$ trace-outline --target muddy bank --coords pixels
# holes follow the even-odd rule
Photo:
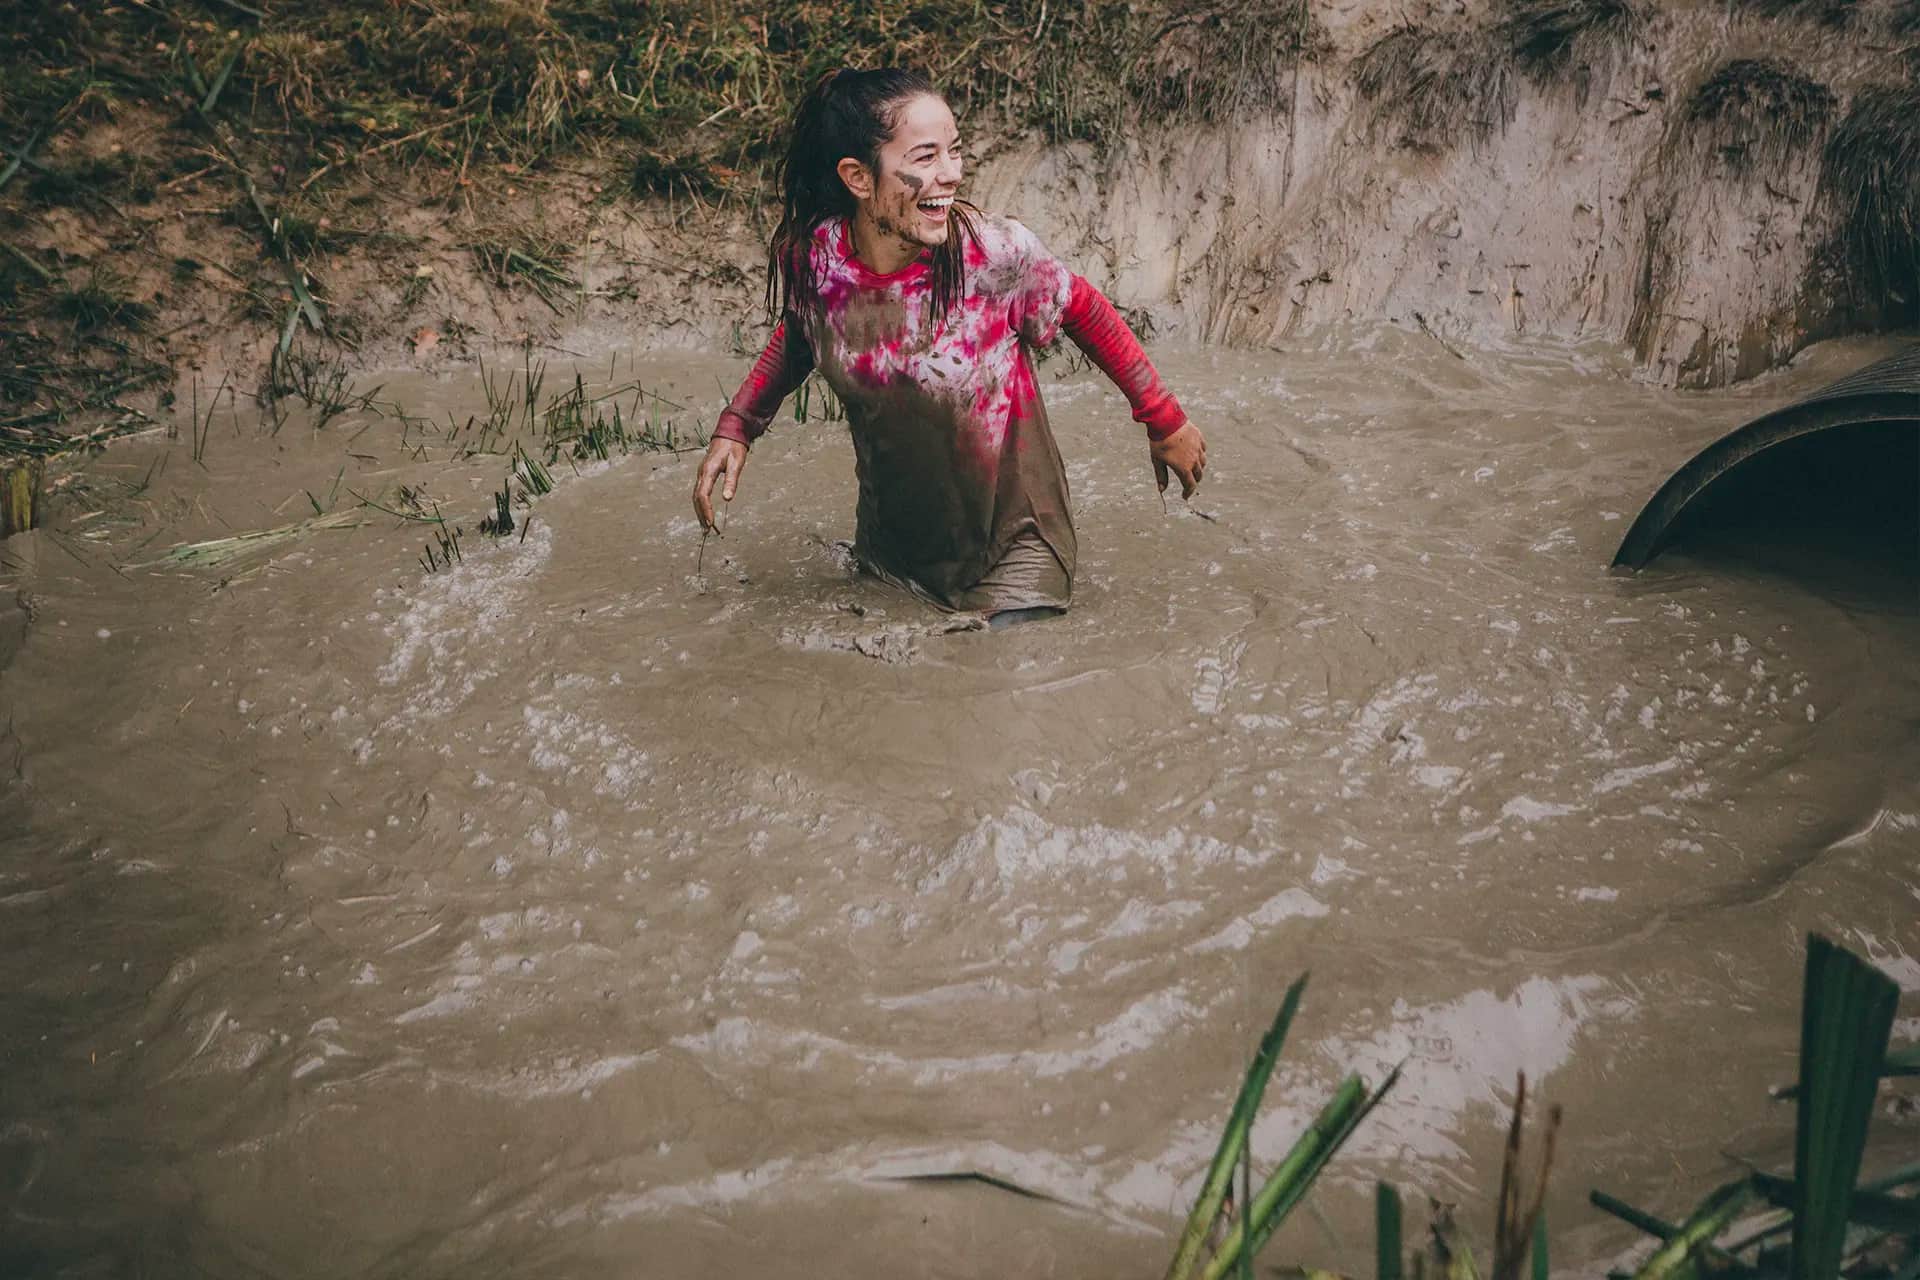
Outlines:
[[[1916,324],[1920,26],[1901,4],[1501,2],[1483,6],[1273,5],[1240,21],[1213,14],[1117,28],[1040,13],[1027,38],[1001,13],[953,79],[975,146],[974,197],[1024,219],[1144,323],[1185,340],[1250,347],[1294,344],[1349,324],[1395,323],[1450,351],[1602,339],[1631,346],[1637,375],[1659,384],[1707,388],[1755,376],[1824,336]],[[13,123],[30,137],[0,204],[6,239],[8,437],[141,412],[229,375],[249,393],[274,392],[345,367],[436,366],[501,346],[548,346],[583,326],[649,344],[752,347],[765,330],[757,304],[778,93],[712,103],[636,95],[618,54],[601,76],[571,18],[503,5],[499,13],[540,33],[516,110],[544,115],[479,127],[406,79],[328,90],[311,77],[342,67],[354,40],[320,24],[310,36],[202,21],[156,30]],[[182,96],[185,47],[233,60],[235,97],[209,114]],[[481,75],[495,31],[480,25],[440,52],[445,75]],[[767,38],[707,52],[795,76]],[[687,65],[670,84],[682,97],[747,73]],[[290,335],[307,349],[305,371],[270,368]],[[311,288],[320,327],[296,305],[289,270]],[[896,38],[931,56],[938,39],[925,31]],[[377,110],[352,103],[374,90],[401,95]],[[415,36],[460,37],[437,17]]]
[[[1298,82],[1278,109],[1207,129],[1142,130],[1113,153],[1030,144],[985,169],[976,190],[990,206],[1011,208],[1104,270],[1114,292],[1178,332],[1238,345],[1287,343],[1341,322],[1386,320],[1460,347],[1599,338],[1632,346],[1638,374],[1662,385],[1714,387],[1757,375],[1826,335],[1920,321],[1913,252],[1915,94],[1894,12],[1862,6],[1850,23],[1822,22],[1809,6],[1632,6],[1595,2],[1546,8],[1318,8],[1332,47],[1298,68]],[[1868,225],[1897,204],[1896,227]]]

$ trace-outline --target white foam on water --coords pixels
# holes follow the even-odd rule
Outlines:
[[[552,556],[553,535],[549,526],[540,521],[520,540],[504,540],[476,550],[449,570],[425,577],[405,599],[405,609],[386,627],[394,648],[376,675],[381,685],[411,685],[402,718],[413,719],[444,714],[469,698],[480,683],[498,674],[498,667],[488,665],[524,605],[528,592],[523,580],[542,569]]]
[[[1187,950],[1194,953],[1244,949],[1260,933],[1291,919],[1312,919],[1326,917],[1331,909],[1302,888],[1290,888],[1271,897],[1252,913],[1233,921],[1213,935],[1189,946]]]
[[[656,1058],[658,1054],[624,1054],[601,1057],[561,1055],[542,1061],[516,1063],[505,1069],[485,1072],[466,1072],[435,1069],[432,1073],[434,1082],[513,1099],[527,1100],[576,1094],[608,1082]]]
[[[1536,800],[1532,796],[1522,795],[1508,800],[1502,807],[1499,815],[1503,818],[1512,818],[1524,823],[1533,823],[1553,818],[1571,815],[1580,811],[1578,806]]]
[[[1542,1085],[1571,1060],[1581,1040],[1604,1029],[1610,1034],[1639,1015],[1637,1006],[1606,979],[1594,974],[1561,978],[1533,977],[1504,994],[1480,989],[1450,1000],[1422,1006],[1395,1001],[1388,1026],[1364,1035],[1331,1038],[1321,1046],[1321,1054],[1339,1067],[1359,1070],[1376,1081],[1397,1064],[1406,1064],[1392,1104],[1377,1109],[1354,1137],[1355,1153],[1383,1158],[1412,1154],[1442,1165],[1465,1158],[1455,1139],[1471,1109],[1482,1108],[1503,1115],[1517,1072],[1525,1071],[1531,1085]]]
[[[1026,807],[1015,807],[1002,816],[983,818],[914,879],[914,887],[922,894],[934,893],[955,881],[968,885],[969,897],[1007,894],[1033,882],[1084,876],[1088,871],[1121,872],[1149,870],[1161,873],[1170,883],[1199,869],[1228,864],[1259,866],[1272,856],[1210,837],[1190,835],[1176,828],[1154,835],[1096,824],[1080,826],[1056,825]]]
[[[604,1222],[621,1220],[629,1217],[689,1209],[711,1210],[757,1198],[777,1188],[795,1171],[798,1162],[789,1156],[742,1169],[721,1171],[698,1181],[654,1187],[640,1194],[607,1199],[595,1206],[555,1218],[562,1225],[582,1217]]]
[[[1031,1078],[1048,1079],[1100,1071],[1129,1056],[1149,1050],[1180,1027],[1194,1024],[1205,1010],[1188,999],[1184,986],[1177,985],[1143,996],[1106,1021],[1082,1033],[1083,1044],[1073,1049],[1011,1048],[964,1056],[908,1057],[887,1049],[864,1046],[816,1031],[774,1027],[744,1016],[723,1017],[708,1031],[677,1036],[670,1042],[677,1048],[726,1063],[743,1060],[753,1066],[789,1065],[826,1056],[846,1058],[861,1068],[907,1075],[918,1086],[931,1086],[962,1076],[1016,1071]]]
[[[1603,794],[1618,790],[1650,777],[1660,776],[1672,772],[1680,767],[1682,761],[1676,756],[1670,756],[1662,760],[1648,765],[1618,768],[1610,771],[1594,783],[1591,789],[1594,794]]]
[[[1920,992],[1920,958],[1913,957],[1893,941],[1883,942],[1876,934],[1857,926],[1853,931],[1860,940],[1869,961],[1897,982],[1905,994]]]

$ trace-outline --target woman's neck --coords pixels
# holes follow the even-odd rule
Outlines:
[[[900,271],[918,259],[924,250],[919,246],[908,243],[898,236],[884,231],[862,209],[852,219],[850,229],[853,251],[858,260],[871,271],[884,275]]]

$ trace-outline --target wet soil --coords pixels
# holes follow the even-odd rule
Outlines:
[[[1635,577],[1605,567],[1632,514],[1672,468],[1721,432],[1872,358],[1874,344],[1830,345],[1736,392],[1686,395],[1635,384],[1607,348],[1456,356],[1390,328],[1278,353],[1161,352],[1161,367],[1209,436],[1214,468],[1192,507],[1156,496],[1138,430],[1098,376],[1053,361],[1042,380],[1072,480],[1083,558],[1071,615],[1002,632],[966,631],[851,571],[852,450],[839,424],[785,422],[756,449],[721,538],[703,546],[687,502],[693,459],[653,453],[568,468],[510,540],[474,533],[507,466],[370,413],[276,433],[223,410],[199,465],[187,433],[129,441],[66,479],[54,526],[6,542],[0,759],[0,1272],[234,1275],[1157,1275],[1255,1038],[1293,975],[1314,975],[1253,1145],[1272,1161],[1347,1069],[1407,1072],[1270,1256],[1362,1271],[1374,1177],[1457,1201],[1483,1226],[1515,1070],[1567,1110],[1551,1216],[1557,1260],[1599,1268],[1631,1238],[1584,1206],[1593,1185],[1671,1214],[1741,1158],[1789,1157],[1791,1115],[1763,1102],[1793,1071],[1802,935],[1823,929],[1920,991],[1920,596],[1911,577],[1800,562],[1791,535],[1673,553]],[[406,483],[469,527],[453,569],[422,572],[423,528],[374,512],[223,569],[135,568],[177,541],[278,526]],[[643,352],[616,363],[706,422],[743,371],[738,357]],[[452,370],[390,377],[381,396],[440,423],[485,410],[477,376]],[[901,1176],[968,1171],[1010,1180],[1052,1200]],[[1892,1114],[1888,1141],[1912,1147],[1915,1117]]]

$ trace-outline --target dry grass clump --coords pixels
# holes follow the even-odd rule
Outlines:
[[[1517,102],[1510,61],[1494,55],[1484,42],[1468,35],[1432,32],[1408,25],[1386,35],[1355,61],[1356,88],[1373,109],[1375,123],[1396,131],[1396,144],[1429,154],[1444,154],[1463,137],[1480,142],[1512,122]]]
[[[1546,81],[1576,68],[1576,64],[1592,64],[1617,52],[1644,21],[1640,10],[1628,0],[1506,0],[1495,29],[1520,70],[1536,80]]]
[[[1858,0],[1735,0],[1738,6],[1759,15],[1770,17],[1788,17],[1814,22],[1827,27],[1840,27],[1848,25],[1868,8]]]
[[[130,296],[123,281],[112,271],[96,265],[81,282],[57,289],[53,296],[53,311],[71,324],[76,334],[95,334],[111,328],[139,330],[151,320],[153,307]]]
[[[1859,92],[1828,138],[1823,157],[1821,192],[1839,216],[1841,242],[1851,269],[1856,295],[1867,306],[1880,307],[1891,297],[1905,302],[1898,310],[1920,314],[1920,86],[1876,86]]]
[[[338,45],[300,31],[265,31],[253,40],[243,56],[243,76],[280,110],[283,121],[310,118],[320,109],[327,95],[323,85],[333,82],[346,67],[344,54]]]
[[[1836,103],[1832,91],[1776,59],[1736,59],[1720,65],[1687,99],[1680,121],[1688,137],[1724,162],[1732,172],[1744,176],[1762,169],[1776,169],[1812,146],[1831,122]]]
[[[1251,109],[1289,108],[1294,74],[1299,62],[1312,60],[1332,46],[1329,37],[1304,0],[1253,0],[1240,3],[1213,3],[1173,12],[1147,37],[1132,78],[1134,100],[1147,111],[1212,122],[1233,118]]]
[[[1584,103],[1596,71],[1612,63],[1644,18],[1630,0],[1503,0],[1491,24],[1460,31],[1435,31],[1409,25],[1389,33],[1360,56],[1353,65],[1357,89],[1373,110],[1375,126],[1385,125],[1396,132],[1399,145],[1434,154],[1448,151],[1463,137],[1480,143],[1512,122],[1517,104],[1516,76],[1523,75],[1539,84],[1571,79]]]

